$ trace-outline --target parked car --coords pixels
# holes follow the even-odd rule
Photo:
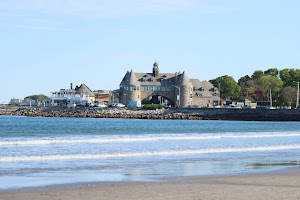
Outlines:
[[[250,109],[253,108],[249,105],[245,105],[241,108],[246,109]]]
[[[275,107],[271,106],[266,106],[266,109],[277,109]]]
[[[185,108],[199,108],[199,106],[197,105],[189,105]]]
[[[125,105],[121,103],[118,103],[114,106],[120,108],[126,107],[125,106]]]
[[[232,105],[228,106],[223,106],[223,108],[236,109],[241,109],[243,107],[233,106],[235,105]]]
[[[111,104],[107,107],[112,107],[121,108],[125,107],[125,105],[121,103],[113,103],[115,104]]]
[[[104,104],[103,104],[95,104],[95,107],[103,108],[108,106]]]

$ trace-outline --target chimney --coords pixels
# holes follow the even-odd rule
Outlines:
[[[70,83],[70,84],[70,88],[72,91],[73,87],[72,83]]]

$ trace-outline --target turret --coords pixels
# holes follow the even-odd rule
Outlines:
[[[120,97],[120,102],[126,105],[137,106],[141,104],[141,99],[140,84],[137,79],[132,69],[131,71],[126,73],[120,85],[120,88],[122,92],[122,94]]]
[[[155,63],[153,65],[153,75],[154,77],[158,77],[159,75],[159,69],[158,64],[155,60]]]
[[[184,71],[179,77],[177,84],[180,88],[180,101],[181,107],[186,107],[191,104],[191,100],[190,96],[192,93],[191,91],[192,85],[187,75]]]

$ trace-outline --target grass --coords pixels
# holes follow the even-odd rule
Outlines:
[[[165,109],[169,107],[167,105],[155,104],[146,104],[141,108],[144,110],[153,110],[165,108]]]
[[[0,105],[0,109],[15,110],[16,109],[23,108],[27,108],[30,106],[24,106],[10,105]]]

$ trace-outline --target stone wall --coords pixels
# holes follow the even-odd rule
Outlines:
[[[284,109],[276,109],[272,110],[268,109],[241,109],[219,108],[203,108],[189,109],[179,108],[175,109],[174,107],[174,112],[178,112],[186,114],[196,113],[200,116],[201,116],[203,120],[226,120],[249,121],[300,121],[300,109],[292,109],[288,110]]]
[[[124,91],[120,94],[120,98],[119,101],[125,105],[128,105],[129,103],[129,101],[139,101],[143,100],[141,98],[141,94],[140,90],[135,90],[137,91]]]

